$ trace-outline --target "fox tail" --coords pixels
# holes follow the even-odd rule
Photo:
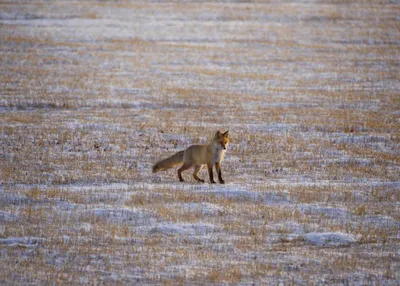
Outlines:
[[[152,169],[153,173],[154,173],[161,170],[165,170],[173,167],[182,163],[183,163],[184,151],[180,151],[172,156],[158,162],[154,165]]]

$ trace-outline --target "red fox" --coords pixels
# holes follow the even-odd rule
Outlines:
[[[193,145],[184,150],[177,153],[170,157],[156,163],[153,167],[153,173],[171,168],[177,165],[183,164],[178,170],[178,178],[183,183],[182,172],[194,166],[194,171],[193,176],[196,181],[203,183],[205,181],[198,177],[198,174],[205,164],[206,166],[207,164],[210,181],[213,185],[215,182],[213,176],[213,166],[215,165],[218,177],[220,183],[223,184],[226,182],[222,179],[221,165],[224,158],[227,147],[229,143],[229,131],[222,133],[218,130],[209,145]]]

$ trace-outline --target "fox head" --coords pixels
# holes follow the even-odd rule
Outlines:
[[[224,132],[226,133],[222,133],[219,131],[218,130],[214,137],[214,140],[220,145],[223,150],[226,150],[230,140],[229,139],[229,131]]]

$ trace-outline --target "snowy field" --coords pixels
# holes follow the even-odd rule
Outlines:
[[[41,284],[151,284],[331,285],[400,285],[400,5],[398,1],[255,1],[247,3],[236,1],[21,1],[5,0],[0,5],[0,284],[36,285]],[[193,144],[206,143],[216,131],[230,129],[231,141],[223,166],[224,185],[198,184],[187,171],[184,184],[178,181],[176,169],[152,175],[151,167],[155,162]],[[208,181],[208,174],[203,170],[200,176]]]

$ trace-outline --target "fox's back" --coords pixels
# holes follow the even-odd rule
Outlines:
[[[192,164],[201,165],[207,164],[208,154],[207,156],[207,151],[208,145],[192,145],[185,150],[184,155],[184,162]]]

